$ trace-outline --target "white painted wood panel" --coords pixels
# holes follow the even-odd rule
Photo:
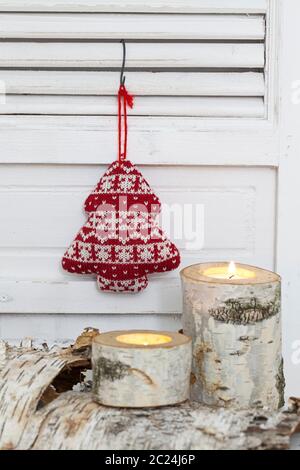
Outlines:
[[[212,68],[263,68],[265,63],[264,52],[264,44],[214,43],[151,43],[132,43],[127,46],[127,67],[166,68],[191,67]],[[0,42],[0,67],[46,67],[53,68],[70,67],[89,68],[93,67],[102,68],[109,68],[113,67],[120,68],[121,52],[119,43],[105,43],[83,42],[79,43],[41,42]]]
[[[168,12],[177,13],[266,13],[268,5],[268,0],[157,0],[149,2],[142,2],[139,0],[40,0],[0,0],[0,11],[33,11],[76,12],[135,12],[168,13]]]
[[[44,313],[56,313],[65,314],[69,313],[86,314],[90,313],[97,314],[126,314],[130,313],[137,314],[143,313],[152,314],[159,312],[165,314],[181,311],[180,290],[180,285],[177,278],[173,278],[152,280],[151,284],[142,295],[128,295],[125,300],[116,295],[109,295],[99,292],[95,281],[81,280],[70,281],[24,280],[2,280],[1,285],[1,303],[0,312],[13,313],[33,313],[37,314]]]
[[[129,122],[128,156],[138,164],[177,165],[240,165],[277,166],[279,157],[278,136],[272,126],[262,120],[259,127],[257,121],[244,119],[232,120],[225,119],[216,120],[175,117],[140,117],[130,116]],[[107,116],[0,116],[0,145],[1,149],[0,162],[5,163],[52,163],[92,164],[109,163],[117,157],[117,118]]]
[[[264,96],[265,91],[264,74],[255,72],[213,73],[190,72],[126,72],[126,79],[130,90],[134,95],[151,96],[155,95],[190,96]],[[119,73],[117,72],[69,71],[13,70],[0,70],[0,80],[7,94],[70,95],[115,95],[119,85]]]
[[[92,189],[79,188],[73,185],[69,187],[62,187],[53,185],[53,187],[41,187],[9,189],[1,188],[0,192],[2,200],[0,204],[3,224],[10,226],[1,237],[1,255],[9,248],[9,252],[15,251],[21,255],[22,248],[27,248],[32,251],[37,248],[42,247],[46,249],[46,256],[60,256],[59,249],[63,250],[64,245],[70,242],[69,238],[77,233],[80,227],[85,221],[85,215],[82,219],[82,203]],[[253,227],[254,211],[253,204],[255,195],[251,189],[235,186],[231,188],[222,187],[198,189],[192,186],[187,194],[185,189],[164,188],[158,187],[157,191],[163,196],[164,204],[174,205],[183,203],[192,205],[190,210],[196,211],[196,207],[192,208],[198,201],[206,212],[206,242],[204,247],[201,251],[203,256],[214,256],[214,250],[223,250],[223,255],[228,252],[244,257],[253,255],[253,241],[251,231]],[[59,276],[58,267],[45,266],[43,272],[46,277]],[[178,246],[186,256],[194,256],[194,253],[186,253],[186,244],[189,240],[180,238],[177,242]],[[223,234],[214,232],[214,221],[216,217],[223,226]],[[220,194],[222,195],[224,211],[220,215],[218,207],[214,207]],[[35,273],[31,264],[24,273],[24,277],[37,275],[40,270]],[[0,269],[2,275],[8,274],[9,265],[3,264]],[[10,221],[10,215],[12,211],[20,214],[15,221]],[[40,223],[36,223],[36,213],[39,213]],[[180,224],[179,230],[184,232],[183,222]],[[160,173],[162,177],[167,175],[160,168]],[[229,212],[231,205],[235,209],[234,213]],[[201,248],[197,247],[193,251],[199,252]],[[195,211],[190,217],[195,216]],[[74,212],[70,212],[72,206]]]
[[[153,276],[148,290],[138,295],[126,297],[126,302],[121,302],[118,296],[98,292],[94,282],[87,277],[67,275],[60,267],[60,257],[86,219],[82,209],[84,199],[105,169],[96,167],[49,167],[41,166],[27,167],[3,166],[0,178],[0,209],[3,225],[8,228],[0,233],[0,311],[36,313],[148,313],[152,312],[177,313],[181,312],[179,277],[175,272],[160,276]],[[275,218],[275,173],[272,169],[204,168],[144,167],[143,173],[166,204],[200,204],[204,212],[204,247],[187,247],[187,237],[175,240],[182,253],[182,266],[201,260],[236,259],[269,268],[273,268],[274,234],[272,230]],[[171,237],[176,237],[171,227]],[[14,218],[10,217],[12,213],[19,215]],[[186,181],[190,181],[188,191]]]
[[[265,22],[263,16],[233,15],[160,15],[96,14],[76,14],[72,15],[50,14],[0,14],[0,38],[17,38],[26,39],[30,38],[51,39],[55,38],[64,39],[122,39],[189,40],[263,40],[265,35]]]
[[[92,315],[88,314],[84,315],[68,314],[38,314],[0,314],[0,337],[9,340],[11,344],[20,344],[20,339],[27,337],[38,339],[37,345],[40,345],[46,341],[50,347],[56,339],[65,344],[73,343],[74,339],[88,326],[97,328],[102,332],[123,329],[150,329],[164,331],[177,331],[182,328],[181,323],[181,315],[162,315],[152,314],[128,315],[124,314],[120,315]]]
[[[132,109],[128,109],[128,116],[186,116],[219,117],[263,118],[265,114],[264,98],[216,97],[181,97],[177,98],[169,97],[143,97],[135,96],[135,105]],[[57,96],[31,95],[7,95],[4,103],[0,105],[0,114],[31,115],[105,115],[117,115],[117,101],[116,97],[83,96],[65,96],[61,95]]]

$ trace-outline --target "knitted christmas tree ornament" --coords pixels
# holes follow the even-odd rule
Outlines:
[[[103,291],[138,292],[148,285],[147,274],[164,272],[177,268],[180,262],[179,252],[173,243],[166,238],[158,224],[158,217],[161,207],[159,200],[142,175],[130,161],[115,161],[108,169],[85,202],[85,209],[89,214],[88,220],[78,234],[63,258],[63,268],[69,272],[83,274],[98,274],[98,285]]]
[[[158,217],[161,207],[158,197],[154,194],[146,180],[134,165],[126,159],[127,149],[127,105],[133,107],[133,98],[127,92],[122,79],[118,94],[119,159],[112,163],[100,180],[98,184],[85,202],[85,209],[88,214],[88,219],[63,257],[62,264],[63,268],[69,272],[80,274],[96,274],[98,287],[103,291],[124,292],[137,292],[145,288],[148,284],[148,275],[152,273],[162,273],[177,268],[180,262],[180,256],[176,247],[164,234],[158,224]],[[124,121],[124,134],[122,143],[122,117]]]

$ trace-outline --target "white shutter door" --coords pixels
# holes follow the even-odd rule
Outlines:
[[[83,201],[109,163],[116,158],[117,138],[116,99],[122,51],[119,39],[127,40],[127,88],[137,97],[129,118],[129,159],[142,166],[142,171],[165,203],[201,204],[204,209],[204,249],[187,248],[185,239],[175,240],[182,253],[182,267],[203,260],[234,259],[273,268],[276,179],[275,167],[278,163],[278,139],[276,117],[277,96],[274,69],[276,62],[276,2],[264,0],[159,0],[153,2],[110,0],[0,0],[0,83],[7,93],[0,105],[0,208],[2,228],[0,235],[0,310],[7,321],[0,322],[1,334],[10,338],[13,314],[27,314],[45,321],[45,329],[39,330],[40,335],[65,335],[61,314],[68,313],[75,323],[85,325],[90,314],[100,313],[105,316],[94,318],[101,328],[125,324],[136,326],[138,321],[154,327],[167,321],[149,314],[179,314],[181,310],[179,272],[153,277],[147,290],[136,296],[111,296],[97,291],[94,280],[69,275],[60,269],[60,257],[86,219],[82,209]]]
[[[136,97],[136,105],[130,112],[130,153],[136,162],[148,164],[151,154],[151,163],[162,164],[182,163],[187,164],[227,164],[229,154],[233,165],[240,161],[239,147],[243,141],[243,164],[273,164],[276,158],[274,135],[268,124],[273,112],[272,86],[269,75],[271,52],[268,31],[273,17],[267,0],[217,1],[160,1],[144,5],[137,1],[130,2],[97,0],[92,2],[66,1],[15,1],[10,2],[0,1],[0,83],[8,95],[0,106],[0,127],[7,130],[1,137],[3,163],[108,163],[116,156],[116,93],[121,56],[120,38],[127,40],[127,85]],[[211,131],[219,129],[217,143]],[[19,139],[12,138],[17,127]],[[98,151],[104,145],[106,152]],[[228,141],[228,129],[232,131]]]

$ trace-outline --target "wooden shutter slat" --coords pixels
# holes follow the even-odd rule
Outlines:
[[[132,109],[127,110],[129,115],[142,116],[174,116],[178,115],[185,116],[219,117],[264,117],[264,103],[262,98],[201,97],[193,97],[193,99],[180,97],[141,97],[135,96],[136,106]],[[0,114],[17,114],[76,115],[116,115],[117,110],[116,97],[82,96],[16,95],[8,95],[6,98],[6,104],[0,104]]]
[[[154,165],[229,165],[276,166],[278,162],[278,139],[263,120],[258,123],[256,119],[205,119],[182,117],[140,117],[130,116],[129,121],[130,128],[129,153],[137,164]],[[115,116],[28,116],[0,116],[1,163],[40,164],[107,164],[117,157],[117,120]]]
[[[126,72],[128,88],[137,95],[209,96],[264,96],[265,86],[263,73],[247,72],[222,73],[164,72]],[[8,94],[26,94],[97,95],[115,95],[119,82],[119,76],[118,72],[46,71],[19,70],[13,71],[0,70],[0,78]]]
[[[134,39],[201,40],[262,40],[265,35],[265,25],[263,16],[234,15],[159,15],[155,14],[147,15],[137,14],[133,15],[113,14],[75,14],[71,15],[51,14],[0,14],[0,38],[30,38],[89,39],[93,38],[102,39]]]
[[[268,6],[268,0],[160,0],[144,2],[140,0],[0,0],[0,11],[18,11],[67,12],[123,12],[128,13],[132,12],[161,13],[266,13]]]
[[[4,0],[0,0],[0,40],[0,75],[0,102],[4,99],[1,92],[6,93],[6,102],[0,105],[0,115],[69,116],[116,116],[115,94],[119,83],[119,72],[122,56],[119,41],[120,37],[127,39],[127,82],[136,98],[136,106],[129,114],[134,118],[179,116],[188,117],[207,117],[262,118],[267,115],[265,101],[266,94],[265,71],[265,26],[266,0],[209,0],[173,0],[157,0],[146,6],[135,0],[97,0],[91,1],[63,0],[29,0],[25,3],[19,0],[9,2],[11,11]]]
[[[215,68],[264,68],[264,44],[187,44],[183,43],[177,44],[137,44],[133,43],[127,49],[127,67],[158,68],[200,67]],[[0,67],[90,67],[109,68],[114,67],[119,68],[121,56],[120,45],[116,43],[62,43],[56,42],[52,43],[26,42],[2,42],[0,46]]]

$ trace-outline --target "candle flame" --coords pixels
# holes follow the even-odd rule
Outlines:
[[[229,279],[233,278],[236,274],[236,266],[234,262],[232,261],[231,261],[228,266],[228,273]]]

